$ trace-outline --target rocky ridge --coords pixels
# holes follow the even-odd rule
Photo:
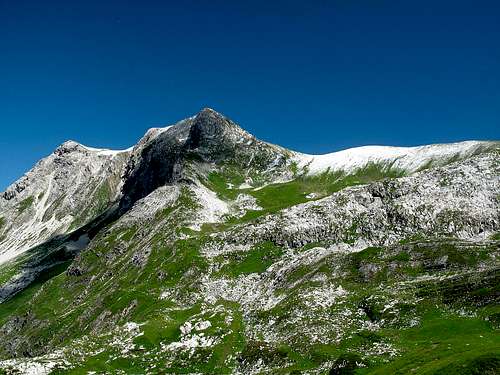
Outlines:
[[[63,145],[4,193],[0,213],[6,220],[0,230],[10,245],[6,249],[21,253],[10,234],[11,220],[26,220],[19,208],[26,197],[48,190],[51,203],[61,197],[62,224],[44,237],[31,238],[26,228],[27,245],[43,256],[22,267],[19,257],[0,265],[0,295],[5,297],[0,306],[0,368],[34,368],[41,373],[83,371],[155,373],[162,372],[227,373],[341,373],[346,367],[364,373],[387,373],[392,368],[413,368],[418,372],[442,371],[447,366],[489,366],[499,360],[495,342],[498,299],[498,251],[500,171],[498,142],[470,142],[414,148],[361,148],[324,156],[307,156],[260,141],[217,112],[207,109],[170,127],[149,130],[133,149],[120,153],[90,149],[72,142]],[[422,335],[430,324],[446,330],[451,321],[461,325],[455,341],[448,341],[434,349],[439,360],[417,351],[438,339],[430,333],[412,342],[412,334]],[[40,226],[50,204],[35,199],[26,209],[37,219],[26,223],[25,228]],[[89,184],[109,186],[109,194],[97,204],[96,189],[83,188]],[[79,202],[91,202],[82,218],[74,224],[76,214],[83,211]],[[416,365],[412,355],[428,359]],[[448,353],[461,353],[461,360],[454,359]],[[477,339],[473,332],[480,332],[484,340]],[[454,352],[445,347],[454,344]]]

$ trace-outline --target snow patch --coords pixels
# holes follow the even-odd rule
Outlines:
[[[322,155],[312,155],[297,153],[293,159],[297,164],[299,168],[306,168],[309,175],[315,175],[330,170],[331,172],[336,171],[354,172],[357,169],[362,168],[370,164],[381,164],[389,168],[399,169],[410,173],[415,172],[429,163],[435,161],[439,161],[443,159],[450,159],[456,156],[464,157],[471,155],[481,147],[490,143],[487,142],[470,141],[447,144],[441,144],[413,147],[369,146],[357,147]]]

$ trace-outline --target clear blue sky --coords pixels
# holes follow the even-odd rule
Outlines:
[[[135,143],[149,127],[169,124],[188,116],[207,106],[222,112],[262,139],[305,152],[322,153],[364,144],[411,145],[472,139],[500,139],[500,1],[391,1],[387,0],[295,1],[193,1],[46,1],[0,0],[0,190],[18,178],[36,162],[68,138],[95,147],[125,148]]]

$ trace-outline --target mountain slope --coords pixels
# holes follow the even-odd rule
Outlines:
[[[195,116],[163,129],[151,129],[111,170],[120,179],[112,199],[70,235],[71,227],[66,227],[62,240],[45,243],[38,251],[50,253],[54,267],[45,267],[27,282],[16,284],[16,259],[5,263],[0,271],[5,299],[0,305],[0,367],[47,373],[125,372],[130,373],[345,373],[350,369],[362,373],[453,373],[453,369],[495,371],[500,361],[498,335],[498,270],[500,214],[499,142],[478,142],[395,149],[365,148],[348,150],[323,157],[307,156],[259,141],[219,113],[207,108]],[[62,260],[60,251],[88,233],[87,241]],[[96,202],[89,190],[73,190],[76,201]],[[96,156],[86,155],[95,167]]]
[[[119,198],[121,186],[121,174],[128,156],[128,151],[117,152],[87,148],[75,142],[68,141],[56,149],[53,154],[42,160],[18,181],[9,187],[0,198],[0,216],[4,224],[0,230],[0,264],[43,242],[58,234],[63,234],[88,222],[100,214],[115,200]]]
[[[309,174],[315,174],[323,172],[329,168],[331,170],[337,170],[352,171],[370,164],[378,165],[389,170],[402,171],[408,174],[432,167],[442,166],[454,161],[462,160],[471,156],[477,154],[499,147],[497,142],[468,141],[464,142],[449,144],[441,144],[413,147],[362,146],[324,155],[315,155],[299,154],[296,156],[299,167],[307,168]]]

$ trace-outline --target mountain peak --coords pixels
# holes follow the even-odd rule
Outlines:
[[[193,127],[206,127],[215,129],[216,128],[220,128],[231,123],[232,122],[220,113],[210,108],[204,108],[194,116],[193,121]]]
[[[376,369],[397,354],[397,360],[381,371],[387,373],[402,363],[413,366],[414,356],[442,338],[430,337],[408,355],[408,345],[393,338],[394,327],[414,334],[421,327],[449,327],[449,318],[483,328],[484,342],[493,342],[495,335],[485,309],[494,309],[498,250],[499,213],[498,144],[482,142],[405,148],[366,146],[325,155],[304,155],[258,140],[228,118],[207,107],[195,115],[167,127],[150,129],[130,152],[96,149],[68,140],[0,196],[0,373],[20,372],[80,371],[91,366],[125,372],[132,367],[149,373],[160,367],[176,372],[189,372],[224,373],[285,372],[292,368],[331,373],[362,360]],[[340,344],[350,356],[335,358]],[[376,340],[361,335],[368,325]],[[467,331],[456,340],[467,341],[470,335]],[[318,356],[317,345],[323,345],[326,352]],[[311,351],[300,343],[315,342]],[[159,331],[159,339],[146,333]],[[260,334],[271,338],[262,344]],[[282,345],[288,348],[278,358]]]
[[[85,147],[79,143],[72,140],[67,140],[55,149],[54,154],[61,156],[68,153],[76,151],[81,151],[85,150]]]
[[[124,153],[130,152],[132,149],[132,147],[127,149],[119,150],[114,150],[102,148],[97,148],[86,146],[82,144],[72,140],[68,140],[63,143],[55,149],[53,153],[58,156],[62,156],[69,153],[78,152],[87,155],[93,154],[101,156],[113,156]]]
[[[126,169],[124,182],[122,206],[127,208],[137,200],[147,195],[160,186],[191,178],[186,173],[186,165],[196,160],[196,163],[217,164],[230,160],[243,166],[248,166],[255,156],[259,154],[259,160],[276,160],[276,152],[268,147],[223,115],[210,108],[204,108],[196,115],[171,126],[148,131],[134,151]]]
[[[206,107],[202,108],[199,112],[199,114],[204,113],[214,113],[222,116],[221,114],[212,108],[208,107]]]
[[[224,143],[224,139],[230,124],[229,120],[221,114],[209,108],[204,108],[194,117],[190,131],[188,144],[189,148],[194,149],[198,148],[201,146],[213,146],[217,144]]]

